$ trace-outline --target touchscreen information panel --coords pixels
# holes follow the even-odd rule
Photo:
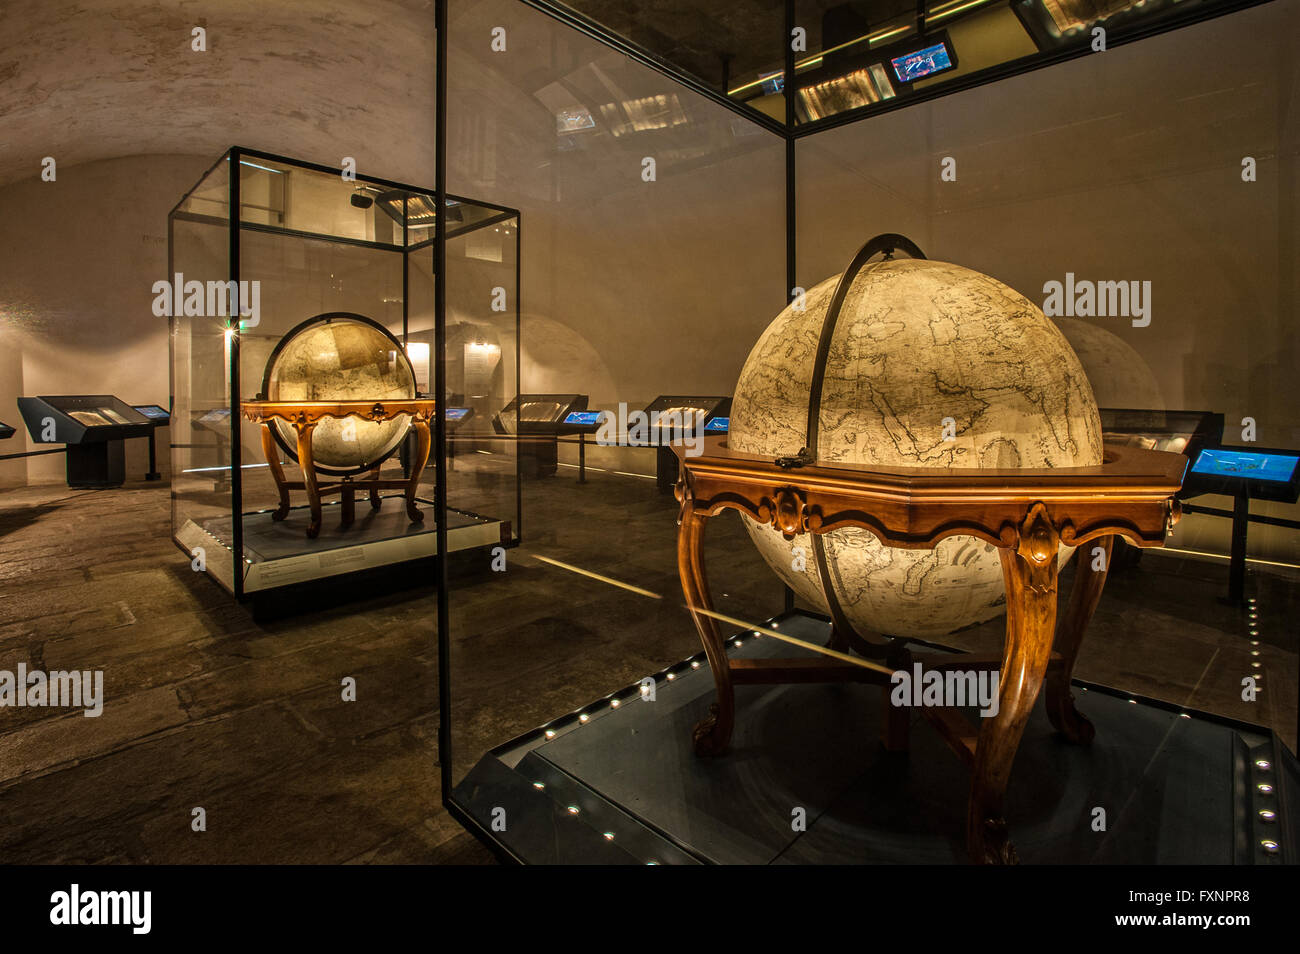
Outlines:
[[[1241,451],[1222,448],[1203,449],[1191,468],[1192,472],[1211,476],[1230,477],[1286,483],[1291,480],[1300,461],[1300,456],[1291,456],[1278,454]]]
[[[951,69],[954,64],[946,44],[940,42],[916,51],[893,58],[890,62],[900,83],[911,83],[922,78]]]
[[[603,411],[596,411],[574,411],[567,415],[564,420],[564,424],[569,425],[573,425],[587,427],[599,425]]]

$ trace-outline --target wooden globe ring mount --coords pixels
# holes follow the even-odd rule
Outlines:
[[[883,233],[868,240],[857,252],[838,280],[822,322],[810,383],[804,445],[796,456],[779,458],[779,466],[790,468],[805,466],[817,458],[822,397],[830,349],[843,306],[856,278],[875,255],[883,255],[884,260],[892,260],[895,251],[902,251],[912,259],[925,260],[926,256],[916,244],[901,234]],[[832,576],[824,539],[816,534],[812,541],[812,557],[833,623],[830,646],[837,649],[853,648],[863,655],[907,662],[904,641],[857,630],[842,606]]]

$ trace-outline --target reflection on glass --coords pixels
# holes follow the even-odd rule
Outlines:
[[[667,128],[685,124],[688,120],[676,93],[655,95],[614,103],[603,104],[600,108],[601,116],[608,124],[614,136],[618,137],[627,133]]]
[[[798,90],[798,113],[801,120],[807,122],[812,121],[894,97],[895,91],[881,64],[873,64],[868,68],[856,70],[844,76],[831,79]]]
[[[1063,34],[1082,29],[1093,23],[1133,8],[1145,6],[1148,0],[1041,0],[1042,4],[1059,32]]]

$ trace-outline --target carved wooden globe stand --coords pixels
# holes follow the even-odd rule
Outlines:
[[[414,370],[401,343],[382,325],[362,315],[335,311],[306,320],[286,334],[269,357],[259,398],[240,403],[244,418],[261,425],[261,444],[280,499],[271,519],[281,521],[290,513],[290,490],[305,490],[311,515],[306,537],[317,538],[321,528],[323,495],[340,494],[343,527],[354,523],[356,493],[367,493],[373,511],[381,508],[383,488],[403,490],[408,518],[415,524],[424,519],[415,501],[418,485],[429,455],[435,400],[418,398]],[[381,479],[380,466],[394,454],[412,427],[416,434],[416,449],[405,478]],[[288,481],[280,461],[280,451],[300,465],[302,481]]]
[[[303,490],[307,494],[311,517],[305,536],[315,539],[319,534],[322,523],[322,497],[334,494],[341,495],[341,526],[348,527],[355,521],[355,496],[358,491],[367,493],[372,511],[381,509],[380,489],[401,489],[404,494],[408,518],[413,523],[423,522],[423,515],[416,503],[417,490],[431,447],[430,422],[435,411],[435,401],[431,399],[413,399],[405,401],[323,403],[252,401],[241,402],[241,410],[245,418],[262,426],[262,447],[279,494],[278,508],[272,513],[272,520],[281,521],[288,515],[290,508],[289,490]],[[320,478],[313,456],[313,436],[318,425],[325,419],[341,420],[352,417],[360,421],[379,422],[393,421],[404,415],[409,417],[417,435],[416,453],[410,464],[409,476],[398,479],[381,479],[379,463],[369,468],[363,480],[342,476],[333,481]],[[276,419],[293,428],[297,436],[296,455],[303,478],[300,482],[287,479],[280,461],[272,426]]]
[[[924,705],[922,713],[971,771],[966,837],[970,859],[982,863],[1014,863],[1015,851],[1007,835],[1003,804],[1011,768],[1028,716],[1046,678],[1048,714],[1054,727],[1070,742],[1088,744],[1095,729],[1074,707],[1069,683],[1085,630],[1100,597],[1115,536],[1124,536],[1139,547],[1160,546],[1179,513],[1176,498],[1187,461],[1182,455],[1109,446],[1093,465],[1008,468],[898,466],[819,458],[817,450],[821,381],[836,317],[855,276],[872,255],[900,248],[920,254],[901,236],[881,236],[864,246],[837,284],[822,330],[799,453],[775,454],[736,449],[736,420],[729,437],[708,439],[700,456],[688,456],[680,444],[678,567],[685,599],[704,646],[718,695],[693,735],[697,755],[720,755],[727,749],[735,723],[734,685],[865,681],[883,686],[883,744],[894,752],[908,748],[908,709],[891,705],[890,678],[897,669],[911,673],[914,662],[904,638],[886,639],[858,624],[842,604],[835,586],[833,556],[823,541],[845,533],[869,533],[874,545],[905,552],[931,550],[954,537],[969,537],[996,550],[1005,592],[1006,638],[1001,654],[956,654],[925,658],[929,670],[998,671],[998,709],[975,728],[959,709]],[[832,634],[828,646],[816,646],[763,626],[742,625],[818,654],[787,658],[728,658],[717,620],[711,604],[703,555],[704,521],[730,508],[789,545],[801,537],[811,543],[814,580],[831,614]],[[1104,559],[1079,559],[1069,605],[1057,632],[1057,578],[1059,549],[1089,542],[1101,549]],[[778,572],[770,546],[763,554]]]

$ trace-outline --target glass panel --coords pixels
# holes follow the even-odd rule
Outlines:
[[[427,223],[421,220],[416,211],[431,208],[432,200],[417,195],[409,198],[405,192],[363,179],[345,181],[338,172],[324,172],[261,157],[241,158],[241,221],[252,225],[277,227],[294,231],[392,246],[402,244],[402,221],[405,200],[411,207],[410,231],[414,232],[431,227],[433,218],[430,213]]]
[[[808,51],[796,56],[796,121],[803,125],[853,110],[883,110],[956,81],[1014,64],[1023,69],[1069,48],[1086,53],[1098,41],[1093,30],[1102,28],[1108,49],[1135,32],[1157,30],[1212,13],[1221,0],[1016,0],[1010,4],[997,0],[927,0],[922,17],[911,0],[795,0],[796,23],[807,31]]]
[[[784,140],[521,4],[497,0],[451,5],[452,36],[489,35],[492,26],[507,22],[511,44],[532,51],[529,57],[500,57],[470,44],[453,48],[449,122],[474,134],[451,140],[451,189],[523,210],[519,393],[516,397],[509,364],[479,359],[476,348],[508,343],[514,308],[494,314],[485,292],[507,281],[513,262],[505,221],[449,245],[447,380],[472,400],[471,373],[494,376],[473,445],[459,437],[448,492],[453,508],[462,494],[491,492],[491,507],[506,510],[497,448],[515,445],[523,478],[519,546],[500,553],[466,554],[452,565],[449,642],[451,794],[486,830],[495,832],[493,808],[506,811],[506,844],[531,860],[653,860],[684,855],[653,830],[667,822],[658,809],[623,821],[613,843],[602,834],[616,804],[637,812],[639,785],[658,770],[656,794],[682,806],[703,778],[682,779],[694,769],[687,717],[705,696],[677,690],[679,679],[708,687],[708,669],[690,668],[702,648],[682,596],[676,557],[675,457],[656,440],[701,436],[698,420],[685,432],[647,434],[635,422],[650,407],[669,416],[697,409],[722,417],[752,340],[784,302]],[[766,620],[783,611],[784,594],[734,514],[716,519],[708,537],[718,611],[743,620]],[[594,768],[575,743],[617,738],[627,743]],[[657,674],[655,706],[639,703],[639,679]],[[569,839],[573,800],[588,838]],[[580,105],[592,117],[588,124],[566,123]],[[638,722],[610,722],[620,711]]]
[[[903,232],[931,258],[962,265],[997,278],[1051,314],[1091,380],[1106,441],[1196,455],[1206,443],[1285,448],[1297,445],[1293,275],[1289,266],[1296,201],[1281,154],[1295,133],[1291,114],[1281,107],[1293,73],[1286,44],[1259,39],[1294,34],[1295,10],[1271,4],[1111,50],[1102,60],[1089,57],[798,140],[798,281],[809,288],[844,269],[862,243],[879,232]],[[1228,603],[1233,498],[1207,493],[1189,480],[1185,514],[1163,549],[1120,548],[1074,674],[1085,681],[1273,728],[1292,745],[1296,729],[1296,632],[1292,620],[1300,602],[1300,543],[1294,505],[1260,497],[1250,501],[1251,514],[1292,524],[1250,523],[1244,607]],[[997,650],[1006,623],[1000,618],[935,639],[953,647]],[[1089,296],[1105,282],[1122,283],[1125,295]],[[1247,73],[1255,84],[1248,98],[1230,93]],[[1256,698],[1242,698],[1247,676],[1264,688]],[[1076,290],[1054,302],[1052,281]],[[1078,555],[1061,583],[1068,594]]]
[[[281,232],[245,231],[241,235],[241,281],[257,282],[256,313],[244,321],[240,336],[240,401],[377,401],[415,398],[415,374],[403,355],[403,254],[393,249],[347,244]],[[373,512],[364,486],[377,467],[381,480],[400,480],[404,470],[396,452],[411,432],[410,416],[375,422],[351,416],[323,419],[312,431],[312,452],[322,490],[322,516],[315,532],[307,492],[291,485],[304,479],[295,428],[281,419],[272,423],[271,461],[264,446],[264,425],[241,416],[242,505],[246,592],[283,586],[287,575],[309,579],[353,560],[356,569],[400,555],[359,547],[411,534],[398,488],[380,490],[381,507]],[[352,188],[335,177],[333,190],[299,188],[295,169],[283,178],[298,210],[290,220],[327,222],[336,204],[347,207]],[[289,513],[277,513],[281,498],[273,464],[288,483]],[[429,517],[426,532],[432,553],[433,519]],[[347,495],[360,496],[348,511]],[[309,173],[312,187],[322,183]]]
[[[222,532],[218,526],[223,519],[228,524],[231,512],[230,322],[228,316],[206,311],[206,289],[229,280],[228,162],[222,159],[178,205],[170,217],[172,289],[171,345],[173,405],[170,425],[172,465],[172,528],[175,541],[207,566],[209,573],[230,591],[234,591],[234,557],[228,532]],[[201,291],[186,315],[186,285]],[[176,281],[180,280],[180,308],[176,307]]]
[[[640,6],[611,0],[571,0],[567,6],[708,86],[784,122],[784,106],[780,104],[781,75],[784,67],[785,0],[741,0],[723,5],[686,2],[669,5]],[[654,98],[617,98],[612,105],[630,122],[661,121],[652,117],[665,108]],[[564,122],[586,122],[590,114],[576,111],[566,116]]]
[[[508,217],[496,210],[464,203],[448,210],[452,221],[462,212],[464,225],[451,225],[447,245],[447,326],[446,347],[449,522],[490,517],[502,522],[492,543],[507,545],[518,541],[520,528],[518,445],[513,435],[501,434],[497,415],[517,397],[519,367],[518,352],[519,293],[516,280],[520,234],[518,217]],[[449,538],[449,549],[464,549],[472,541]]]

